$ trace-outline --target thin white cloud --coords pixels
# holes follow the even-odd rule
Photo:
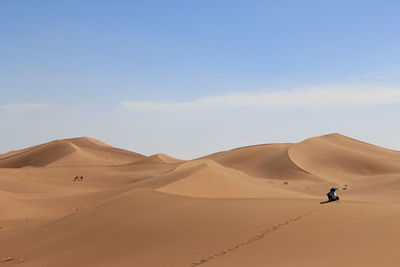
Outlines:
[[[400,88],[393,88],[364,85],[333,85],[331,86],[320,86],[304,88],[292,90],[272,90],[261,92],[250,93],[246,92],[228,94],[217,96],[208,96],[196,99],[192,101],[176,102],[160,102],[124,101],[120,103],[120,108],[135,111],[155,111],[182,110],[216,108],[276,108],[305,107],[312,108],[325,107],[329,108],[336,107],[361,107],[394,104],[400,103]]]
[[[42,103],[19,103],[21,104],[16,104],[0,105],[0,111],[8,113],[23,113],[30,112],[42,109],[48,106],[48,104]]]

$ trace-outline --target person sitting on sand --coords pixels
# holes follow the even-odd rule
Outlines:
[[[340,189],[336,188],[331,188],[329,192],[327,194],[329,202],[330,201],[335,201],[339,200],[339,195],[338,197],[337,192]]]
[[[79,179],[78,176],[75,176],[73,180],[73,181],[77,181]]]

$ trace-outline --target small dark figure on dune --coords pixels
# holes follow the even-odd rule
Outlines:
[[[328,201],[321,202],[321,204],[327,203],[330,202],[336,201],[340,199],[338,195],[337,196],[337,192],[339,189],[337,188],[331,188],[329,192],[327,193]]]
[[[80,180],[82,181],[83,180],[83,176],[80,176],[79,179]]]
[[[329,202],[330,201],[335,201],[339,200],[339,195],[338,197],[337,192],[340,189],[336,188],[331,188],[329,192],[327,194]]]

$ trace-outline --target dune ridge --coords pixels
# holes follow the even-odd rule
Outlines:
[[[399,158],[400,152],[386,149],[352,139],[339,134],[332,134],[309,139],[302,142],[291,145],[288,151],[288,155],[296,165],[301,167],[311,173],[321,176],[347,175],[350,176],[363,176],[380,175],[390,173],[395,173],[400,172]]]
[[[187,171],[185,176],[177,181],[168,184],[157,189],[156,191],[173,194],[192,197],[223,198],[274,198],[312,198],[303,193],[287,190],[280,188],[272,187],[271,184],[259,178],[251,177],[240,171],[225,167],[209,159],[200,159],[180,165],[175,171]]]
[[[180,160],[172,157],[166,154],[161,153],[157,153],[157,154],[152,155],[142,159],[139,161],[133,163],[137,163],[176,163],[180,163],[184,162],[184,160]]]
[[[54,166],[73,166],[88,165],[101,166],[109,164],[114,165],[121,164],[145,158],[143,155],[133,152],[111,147],[100,141],[90,138],[82,137],[84,138],[78,138],[59,140],[54,141],[29,148],[5,154],[0,158],[0,167],[5,168],[19,168],[29,166],[39,167]]]
[[[271,178],[281,180],[301,179],[317,181],[320,178],[313,175],[293,162],[288,154],[291,144],[267,144],[265,145],[258,145],[245,147],[217,153],[205,157],[203,158],[211,159],[224,166],[236,169],[245,172],[251,176],[263,178]]]

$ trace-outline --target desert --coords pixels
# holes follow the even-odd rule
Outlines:
[[[223,151],[191,160],[180,160],[162,153],[148,156],[116,148],[95,139],[86,137],[58,140],[24,149],[6,153],[0,156],[0,257],[2,266],[163,266],[167,267],[200,266],[230,267],[236,266],[396,266],[400,258],[397,249],[400,219],[400,152],[376,146],[337,133],[307,139],[298,143],[263,144]],[[330,187],[339,187],[340,201],[322,204]],[[73,181],[75,176],[83,176],[82,180]]]

